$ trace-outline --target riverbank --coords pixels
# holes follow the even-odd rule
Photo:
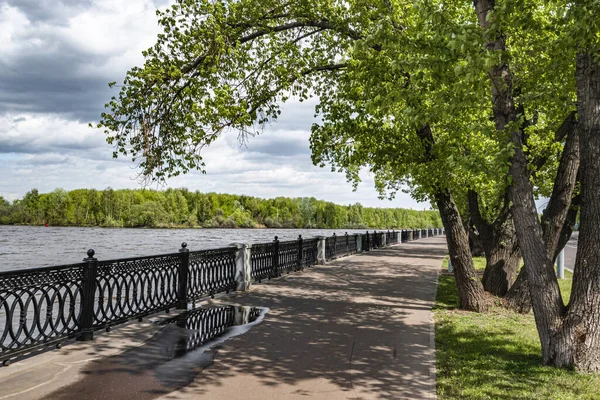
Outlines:
[[[338,228],[325,226],[315,227],[276,226],[267,226],[263,224],[257,224],[253,226],[208,226],[180,224],[162,224],[155,226],[137,226],[107,225],[60,225],[30,224],[0,224],[0,226],[45,227],[72,228],[96,228],[109,229],[113,228],[126,229],[216,229],[279,229],[283,230],[290,229],[313,230],[333,229],[338,230],[373,230],[380,231],[384,230],[421,229],[425,229],[432,228],[432,226],[399,227],[397,226],[382,227],[370,226],[343,226]]]

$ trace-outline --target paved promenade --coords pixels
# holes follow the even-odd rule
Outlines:
[[[348,257],[252,287],[252,291],[216,299],[212,303],[248,305],[271,308],[264,320],[244,334],[228,340],[202,356],[192,352],[181,358],[161,361],[165,346],[173,346],[172,332],[147,322],[131,324],[97,336],[93,343],[78,343],[19,362],[7,368],[0,368],[1,399],[47,398],[52,399],[194,399],[198,398],[235,400],[298,399],[435,399],[435,362],[432,313],[437,277],[446,248],[445,238],[440,236]]]

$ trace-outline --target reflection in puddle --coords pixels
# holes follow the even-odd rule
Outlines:
[[[119,399],[152,399],[190,385],[201,371],[212,364],[216,346],[232,337],[245,333],[252,327],[261,322],[268,309],[251,307],[226,306],[194,309],[160,322],[161,328],[153,337],[140,346],[114,356],[99,359],[89,364],[82,372],[83,376],[80,380],[49,395],[48,398],[57,399],[104,398]]]
[[[194,349],[218,337],[231,330],[230,327],[247,325],[256,321],[261,315],[263,309],[254,307],[228,306],[223,307],[199,308],[181,314],[160,323],[162,325],[168,325],[173,324],[178,327],[189,331],[186,336],[181,338],[175,345],[173,357],[180,357],[189,351]],[[226,336],[230,337],[242,334],[236,330],[236,334]]]

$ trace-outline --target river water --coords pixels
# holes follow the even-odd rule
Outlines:
[[[0,271],[56,265],[79,263],[86,255],[87,250],[91,248],[95,250],[97,258],[101,260],[178,252],[182,242],[187,242],[189,250],[196,250],[225,247],[233,243],[260,243],[272,241],[276,234],[280,240],[296,240],[300,234],[305,238],[320,236],[331,236],[334,232],[338,235],[358,233],[364,233],[365,230],[297,229],[139,229],[56,227],[0,226]]]

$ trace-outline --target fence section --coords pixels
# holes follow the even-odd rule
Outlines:
[[[260,282],[265,279],[271,278],[274,275],[273,266],[275,243],[263,243],[261,244],[253,244],[251,250],[251,276],[253,280]]]
[[[99,262],[95,279],[95,301],[93,327],[98,328],[121,323],[133,318],[138,318],[175,305],[177,300],[177,290],[179,270],[179,255],[175,253],[166,255],[133,258]]]
[[[317,264],[318,250],[318,242],[319,240],[315,238],[309,239],[302,239],[302,258],[300,264],[301,268],[309,267],[313,266]]]
[[[36,269],[24,271],[13,271],[0,273],[0,352],[5,359],[22,350],[38,344],[50,344],[65,338],[78,334],[80,330],[79,320],[81,313],[81,301],[83,286],[83,271],[84,263],[69,265]]]
[[[277,272],[279,276],[285,273],[288,273],[299,270],[300,266],[299,257],[299,248],[300,244],[297,240],[295,241],[287,241],[279,242],[278,255],[278,268]]]
[[[194,300],[207,295],[213,296],[217,293],[224,292],[235,289],[236,285],[235,277],[236,269],[236,248],[233,247],[218,249],[189,252],[189,273],[187,297],[188,301]]]

